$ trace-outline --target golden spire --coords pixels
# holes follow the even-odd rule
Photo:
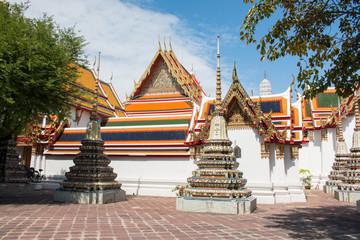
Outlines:
[[[166,47],[166,44],[165,37],[164,38],[164,49],[165,53],[167,51]]]
[[[216,87],[216,93],[215,108],[215,112],[221,113],[221,83],[220,66],[220,51],[219,36],[217,36],[217,70]]]

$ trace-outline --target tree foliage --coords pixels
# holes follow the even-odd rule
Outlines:
[[[82,36],[78,36],[73,28],[61,28],[54,22],[52,18],[45,15],[40,19],[25,18],[24,13],[29,4],[11,4],[0,0],[0,138],[5,138],[12,135],[16,135],[38,119],[39,115],[55,115],[63,116],[68,113],[70,103],[74,97],[80,94],[73,84],[78,76],[77,65],[82,65],[86,63],[83,48],[86,42]]]
[[[261,60],[267,59],[273,61],[286,55],[299,56],[299,72],[297,77],[298,85],[304,92],[305,98],[311,98],[332,86],[336,88],[339,95],[345,97],[351,94],[359,82],[360,55],[359,51],[360,39],[360,0],[260,0],[255,3],[251,0],[254,5],[249,11],[241,27],[240,38],[248,43],[255,43],[262,56]],[[266,35],[262,36],[258,42],[255,38],[256,28],[260,22],[272,17],[279,17]],[[250,0],[244,0],[246,4]]]

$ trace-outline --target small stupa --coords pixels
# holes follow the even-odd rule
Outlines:
[[[338,188],[338,184],[341,183],[344,178],[344,171],[345,173],[347,163],[350,157],[347,145],[345,141],[343,136],[342,119],[340,112],[339,111],[339,116],[337,121],[338,131],[338,139],[335,157],[335,160],[332,167],[333,170],[330,172],[329,179],[324,186],[324,189],[323,189],[325,193],[333,194],[334,190]]]
[[[80,153],[78,153],[73,161],[75,166],[70,167],[70,172],[65,173],[66,179],[60,183],[60,188],[55,191],[54,196],[54,201],[77,203],[98,204],[112,203],[115,202],[124,201],[126,197],[125,191],[121,189],[121,183],[115,181],[117,174],[113,172],[113,168],[108,166],[111,161],[105,153],[104,155],[104,142],[101,137],[100,125],[97,110],[98,99],[99,63],[97,73],[94,98],[95,98],[89,122],[87,125],[85,136],[81,142]],[[100,54],[99,56],[99,61],[100,63]]]
[[[263,96],[272,95],[272,90],[270,81],[266,78],[266,74],[264,71],[264,78],[260,84],[260,96]]]
[[[355,202],[360,199],[360,119],[359,102],[358,104],[359,99],[356,95],[354,106],[355,116],[355,127],[353,135],[353,140],[352,147],[350,150],[350,157],[346,164],[346,170],[344,170],[344,176],[341,183],[338,184],[338,189],[335,190],[335,198],[340,201],[351,202]]]
[[[251,195],[251,190],[245,188],[247,180],[243,177],[243,173],[237,169],[239,165],[233,153],[232,143],[229,139],[227,133],[227,128],[223,110],[221,106],[221,88],[220,65],[219,42],[218,36],[217,55],[217,75],[216,92],[215,109],[210,124],[209,136],[203,145],[203,152],[197,162],[198,169],[193,172],[193,176],[187,179],[190,187],[184,189],[183,195],[177,198],[176,205],[176,209],[181,211],[219,213],[228,214],[248,214],[253,212],[256,207],[256,198]]]

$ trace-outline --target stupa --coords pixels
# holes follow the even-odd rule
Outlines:
[[[18,155],[16,151],[16,141],[12,137],[9,141],[8,139],[0,141],[0,183],[6,183],[23,184],[28,183],[26,168],[20,162],[21,160]]]
[[[264,78],[260,84],[260,96],[263,96],[272,95],[272,90],[270,81],[266,78],[266,73],[264,73]]]
[[[233,154],[232,143],[229,139],[227,133],[227,128],[221,104],[221,88],[220,65],[219,42],[218,36],[217,55],[217,75],[216,92],[215,109],[211,120],[208,139],[203,143],[203,151],[197,163],[198,169],[192,172],[193,176],[187,179],[190,187],[184,189],[184,194],[176,199],[176,209],[181,211],[219,213],[228,214],[248,214],[253,212],[256,207],[256,198],[251,195],[251,190],[244,188],[247,181],[243,176],[243,173],[237,169],[239,164]]]
[[[111,161],[105,153],[104,155],[104,142],[101,138],[100,125],[97,110],[98,98],[99,64],[98,66],[94,98],[95,99],[89,123],[87,125],[85,136],[81,142],[80,153],[77,154],[74,160],[75,166],[70,167],[70,171],[65,174],[67,180],[62,181],[60,184],[60,188],[55,191],[54,196],[54,201],[77,203],[98,204],[112,203],[115,202],[124,201],[126,197],[125,191],[121,189],[121,183],[115,181],[117,174],[113,172],[113,168],[108,166]]]
[[[335,198],[340,201],[351,202],[356,202],[356,200],[360,200],[360,121],[359,102],[358,104],[359,98],[356,96],[354,107],[355,109],[355,127],[353,135],[353,142],[352,147],[350,150],[350,157],[347,162],[346,166],[346,170],[344,172],[344,177],[341,183],[338,184],[338,189],[335,190]]]
[[[341,183],[344,178],[344,173],[347,168],[346,167],[348,161],[350,157],[350,156],[347,145],[345,141],[343,136],[342,119],[341,113],[339,111],[339,115],[337,123],[338,129],[338,135],[339,133],[338,139],[335,157],[335,160],[332,167],[333,170],[330,173],[330,175],[328,175],[329,179],[324,186],[324,192],[327,193],[333,194],[334,190],[338,188],[338,184]]]

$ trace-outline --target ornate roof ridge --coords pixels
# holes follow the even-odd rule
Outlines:
[[[183,66],[178,60],[171,46],[169,51],[161,49],[160,42],[159,44],[159,48],[149,65],[142,76],[138,82],[135,82],[135,89],[127,100],[134,98],[139,92],[143,85],[146,80],[151,73],[151,69],[154,65],[158,58],[161,57],[169,69],[169,71],[174,77],[178,83],[185,92],[192,100],[198,104],[200,104],[202,96],[203,91],[201,87],[197,81],[193,77]]]
[[[232,99],[236,98],[237,100],[242,106],[245,112],[254,124],[254,127],[259,130],[259,134],[263,136],[266,142],[271,142],[273,141],[281,143],[286,143],[286,129],[280,133],[272,122],[271,119],[271,112],[267,117],[262,113],[260,105],[261,97],[259,102],[258,100],[256,106],[245,90],[240,81],[236,81],[237,76],[236,71],[236,67],[234,64],[233,77],[233,81],[228,92],[225,95],[222,106],[225,110],[232,100]]]

